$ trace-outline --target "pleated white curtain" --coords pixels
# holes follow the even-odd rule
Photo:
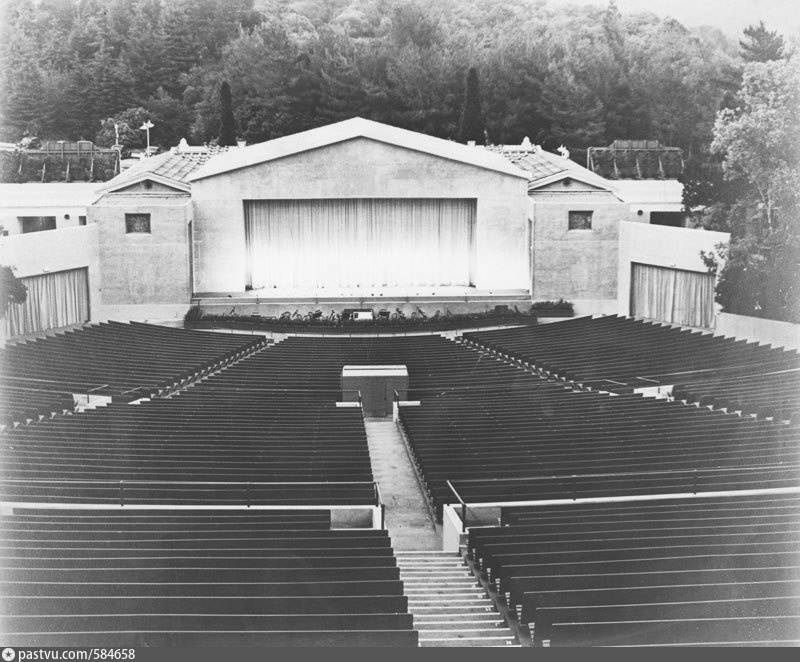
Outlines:
[[[632,270],[631,315],[660,320],[672,323],[689,326],[711,328],[713,324],[714,314],[713,306],[715,277],[711,274],[633,263]]]
[[[255,288],[301,289],[468,285],[473,282],[476,205],[475,199],[317,199],[311,200],[262,200],[245,202],[245,214],[248,281]]]
[[[89,321],[88,269],[82,268],[28,277],[20,278],[28,289],[26,302],[22,304],[10,304],[6,316],[7,332],[9,336],[31,333]]]

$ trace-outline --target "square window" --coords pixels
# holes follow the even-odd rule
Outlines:
[[[569,211],[568,230],[592,230],[592,221],[593,211]]]
[[[79,226],[85,226],[87,223],[87,217],[84,215],[80,215],[78,218],[79,222]]]
[[[151,233],[150,218],[150,214],[131,214],[125,213],[126,233]]]

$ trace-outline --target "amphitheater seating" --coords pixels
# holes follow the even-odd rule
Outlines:
[[[795,644],[800,640],[800,523],[800,497],[793,495],[763,495],[510,508],[503,510],[501,527],[472,528],[469,534],[468,553],[498,587],[524,623],[530,624],[534,643],[574,646],[588,645]]]
[[[471,333],[465,334],[466,340],[530,364],[545,372],[595,388],[619,392],[630,392],[634,389],[660,385],[677,386],[677,397],[697,402],[706,397],[705,404],[759,414],[768,417],[778,415],[786,421],[800,411],[800,358],[796,350],[788,351],[650,322],[614,316],[597,318],[584,317],[552,324]]]
[[[328,511],[232,511],[228,512],[122,511],[50,511],[17,509],[14,514],[0,518],[2,560],[0,608],[7,643],[13,646],[82,646],[102,644],[115,647],[180,646],[417,646],[418,634],[414,631],[388,534],[377,530],[331,530]]]
[[[76,393],[108,395],[124,401],[148,396],[210,371],[267,343],[263,336],[221,333],[208,333],[137,323],[108,322],[9,346],[0,352],[1,377],[4,383],[18,387],[54,389]]]
[[[73,395],[68,392],[44,390],[27,387],[17,387],[3,383],[0,387],[0,426],[13,426],[15,422],[20,423],[35,422],[44,417],[49,417],[56,414],[62,414],[74,410],[75,406]]]
[[[555,362],[534,373],[523,356],[497,349],[514,360],[436,336],[349,339],[291,337],[255,354],[263,339],[201,333],[177,339],[177,330],[110,324],[18,346],[17,375],[44,380],[38,362],[65,360],[59,383],[88,390],[101,385],[114,401],[108,406],[0,431],[0,501],[13,504],[13,514],[0,517],[0,612],[5,628],[18,634],[12,645],[92,645],[102,631],[104,646],[417,645],[389,539],[385,531],[331,529],[329,510],[315,510],[320,504],[371,505],[376,499],[362,416],[359,409],[336,406],[343,364],[406,364],[410,379],[408,398],[421,404],[400,408],[400,418],[413,456],[438,510],[453,499],[448,480],[470,501],[495,501],[796,486],[800,459],[800,422],[776,396],[777,375],[792,387],[795,354],[724,341],[720,348],[706,336],[612,318],[604,332],[585,319],[560,323],[566,345],[593,334],[617,333],[642,356],[583,355],[591,391],[567,382],[584,369],[571,364],[562,372]],[[555,644],[644,642],[641,623],[657,627],[652,643],[737,643],[734,624],[747,642],[791,642],[790,629],[799,617],[800,499],[791,495],[503,509],[502,526],[471,529],[470,552],[534,631],[535,641]],[[674,376],[682,341],[698,367],[708,354],[716,361],[700,379],[700,398],[718,397],[701,389],[712,384],[734,406],[733,376],[760,387],[745,395],[760,416],[742,417],[632,393],[648,380]],[[63,510],[69,506],[312,506],[314,511]],[[658,333],[656,359],[643,381],[640,366],[653,332]],[[206,378],[168,397],[123,403],[169,391],[201,374]],[[692,390],[697,370],[675,389]],[[738,361],[727,373],[717,368],[732,356]],[[625,385],[608,388],[610,369]],[[96,340],[81,367],[81,350]],[[559,363],[557,337],[549,345]],[[41,353],[22,351],[40,342]]]
[[[450,390],[422,401],[422,406],[401,408],[401,420],[438,511],[444,502],[454,500],[446,480],[464,485],[465,481],[475,481],[475,488],[484,487],[479,501],[501,501],[507,499],[560,498],[573,484],[521,483],[517,479],[559,475],[699,470],[711,468],[740,469],[757,466],[767,473],[755,477],[756,484],[765,485],[771,471],[779,485],[788,478],[794,484],[792,473],[800,464],[798,445],[800,430],[797,425],[775,425],[675,403],[629,395],[610,397],[599,393],[575,391],[508,367],[529,378],[527,387],[487,387],[482,391],[480,370],[472,371],[474,390]],[[686,476],[678,475],[647,486],[640,479],[626,485],[622,477],[612,487],[620,493],[656,492],[666,485],[687,485]],[[608,485],[583,484],[586,489],[608,489]],[[736,476],[727,476],[726,482],[737,483]]]

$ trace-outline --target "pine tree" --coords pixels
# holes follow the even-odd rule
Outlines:
[[[459,136],[459,140],[462,142],[474,141],[478,144],[483,144],[485,139],[483,114],[482,114],[478,75],[476,67],[470,67],[467,74],[464,105],[461,117]]]
[[[220,88],[220,117],[221,121],[218,142],[219,146],[236,146],[236,135],[235,122],[232,107],[232,102],[231,89],[228,82],[224,81]]]
[[[783,59],[785,42],[783,38],[775,31],[768,31],[762,20],[758,26],[749,26],[743,30],[746,40],[739,40],[742,58],[747,62],[765,62]]]

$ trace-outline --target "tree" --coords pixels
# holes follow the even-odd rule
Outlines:
[[[460,123],[459,134],[459,140],[463,142],[474,141],[478,144],[483,144],[485,139],[483,113],[482,113],[478,74],[476,67],[470,67],[467,74],[464,102]]]
[[[236,146],[236,131],[232,105],[231,89],[228,81],[223,81],[220,90],[220,131],[217,143],[221,146]]]
[[[765,62],[750,62],[744,66],[740,108],[720,110],[714,129],[713,151],[722,157],[722,171],[726,180],[743,182],[732,204],[714,205],[708,213],[722,211],[728,215],[728,228],[731,234],[730,246],[719,255],[727,260],[718,280],[716,299],[724,311],[800,323],[800,157],[797,147],[800,142],[800,57],[787,60],[773,60]]]
[[[27,298],[27,287],[14,274],[12,267],[0,265],[0,319],[4,319],[10,304],[20,304],[25,302]]]
[[[776,212],[780,212],[787,222],[794,220],[800,206],[800,114],[800,57],[795,59],[748,63],[745,67],[740,97],[742,105],[736,109],[724,109],[719,112],[714,128],[713,151],[724,154],[723,167],[726,179],[743,178],[752,184],[757,192],[763,219],[767,227],[774,228]]]
[[[741,56],[745,62],[766,62],[785,58],[785,43],[783,37],[775,31],[768,31],[762,20],[758,26],[749,26],[744,29],[745,40],[739,40]]]
[[[111,117],[101,121],[101,128],[93,140],[100,146],[112,146],[115,141],[115,124],[116,124],[120,142],[126,149],[141,148],[146,147],[146,133],[140,128],[148,119],[158,125],[161,119],[143,107],[133,107],[125,110]]]

